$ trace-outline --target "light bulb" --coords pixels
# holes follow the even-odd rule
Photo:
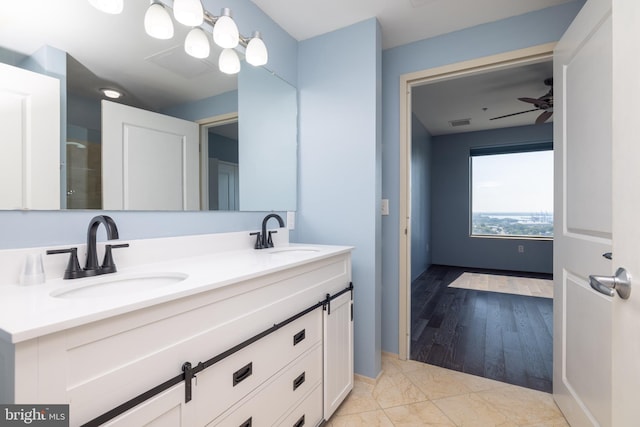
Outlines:
[[[220,71],[226,74],[237,74],[240,70],[240,61],[238,56],[234,49],[226,48],[221,52],[218,63]]]
[[[159,39],[170,39],[173,37],[174,33],[173,23],[169,14],[162,4],[158,3],[154,3],[150,5],[145,14],[144,21],[145,32],[152,37]]]
[[[174,0],[173,5],[173,11],[175,19],[182,24],[193,27],[199,26],[203,23],[204,15],[203,7],[200,0]]]
[[[123,0],[88,0],[90,4],[100,11],[111,14],[120,14],[123,10]]]
[[[252,37],[247,46],[245,53],[246,59],[248,63],[254,66],[260,66],[265,65],[268,61],[268,52],[265,44],[261,38],[261,34],[257,31],[253,33]]]
[[[215,43],[219,46],[226,49],[231,48],[235,48],[239,42],[239,31],[237,26],[231,16],[231,10],[223,7],[221,15],[216,22],[213,29],[213,38]]]
[[[203,29],[199,27],[194,27],[188,34],[186,38],[184,47],[186,52],[190,55],[196,58],[208,58],[210,51],[210,46],[209,41],[207,35]]]
[[[124,95],[120,92],[114,89],[104,88],[100,89],[100,90],[106,97],[114,99],[118,99]]]

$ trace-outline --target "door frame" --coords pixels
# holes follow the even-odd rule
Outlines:
[[[200,139],[199,143],[200,147],[200,202],[201,210],[209,211],[209,183],[208,178],[209,174],[208,151],[208,138],[207,134],[209,128],[223,125],[240,121],[239,118],[238,112],[232,112],[200,119],[195,121],[199,126],[200,130]]]
[[[412,101],[411,96],[413,87],[426,84],[463,77],[482,72],[493,71],[545,61],[553,59],[553,49],[557,43],[554,42],[531,47],[433,68],[400,75],[400,186],[399,209],[399,321],[399,359],[407,360],[410,354],[411,296],[411,220],[410,216],[411,208],[411,125]]]

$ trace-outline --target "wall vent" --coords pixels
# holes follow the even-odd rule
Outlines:
[[[449,121],[450,126],[452,127],[465,126],[470,125],[471,121],[471,119],[469,118],[467,119],[460,119]]]

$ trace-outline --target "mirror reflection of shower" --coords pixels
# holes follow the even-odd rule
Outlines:
[[[101,139],[100,130],[90,129],[70,125],[67,129],[66,154],[66,170],[67,174],[66,205],[67,209],[102,209],[101,158]]]

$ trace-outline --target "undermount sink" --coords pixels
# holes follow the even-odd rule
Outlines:
[[[277,255],[308,255],[321,250],[314,247],[298,247],[294,246],[292,247],[285,247],[275,248],[269,251],[270,254]]]
[[[72,299],[75,298],[90,298],[107,297],[121,295],[125,296],[133,293],[137,293],[155,289],[175,284],[185,280],[189,275],[177,272],[169,272],[167,273],[150,273],[112,274],[86,279],[75,279],[67,286],[63,288],[55,290],[50,293],[51,297]]]

